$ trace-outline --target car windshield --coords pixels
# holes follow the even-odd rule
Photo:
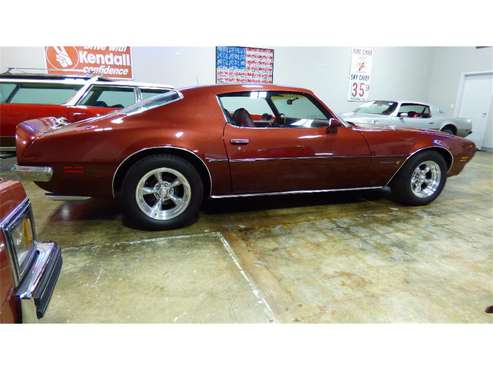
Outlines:
[[[363,104],[354,110],[355,113],[369,114],[373,114],[390,115],[394,111],[397,106],[397,102],[391,101],[385,101],[381,100],[379,101],[373,101]]]
[[[174,101],[181,99],[182,95],[177,91],[173,90],[167,92],[163,94],[156,95],[132,105],[118,111],[117,110],[117,114],[133,115],[158,107],[162,106]]]

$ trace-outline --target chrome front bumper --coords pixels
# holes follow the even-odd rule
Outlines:
[[[16,295],[21,304],[22,316],[22,322],[35,322],[44,316],[60,274],[62,263],[61,249],[53,242],[35,242],[35,258],[26,274],[19,285]]]
[[[30,166],[26,166],[14,165],[12,168],[13,171],[17,173],[21,180],[29,181],[42,182],[47,182],[51,180],[53,173],[53,169],[50,167]]]

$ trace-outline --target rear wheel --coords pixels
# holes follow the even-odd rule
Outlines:
[[[147,229],[158,230],[175,228],[186,225],[195,219],[201,204],[203,196],[203,186],[201,178],[194,166],[183,158],[171,155],[153,155],[141,159],[132,165],[124,177],[120,199],[125,215],[138,226]]]
[[[447,167],[446,162],[442,155],[433,151],[426,151],[417,154],[408,161],[399,172],[391,185],[392,194],[397,201],[404,204],[415,205],[423,205],[428,204],[438,197],[442,190],[446,182],[447,172]]]

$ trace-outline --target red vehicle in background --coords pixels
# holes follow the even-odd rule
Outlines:
[[[43,317],[50,300],[61,270],[62,262],[61,249],[53,242],[38,242],[36,238],[33,215],[30,202],[20,182],[0,179],[0,319],[0,323],[34,322]]]
[[[3,157],[15,154],[15,128],[20,122],[31,119],[51,116],[63,119],[68,122],[75,122],[91,117],[105,114],[118,109],[124,108],[146,98],[169,91],[171,86],[141,83],[127,80],[117,80],[100,77],[52,75],[46,74],[14,73],[9,72],[0,74],[0,152]]]

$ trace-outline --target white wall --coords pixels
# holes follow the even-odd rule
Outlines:
[[[455,104],[460,76],[461,72],[493,69],[493,48],[477,49],[472,47],[450,48],[406,47],[375,48],[373,67],[371,97],[378,99],[409,99],[427,101],[440,105],[443,109],[452,111],[451,104]],[[351,58],[351,49],[336,47],[275,47],[274,83],[306,87],[313,90],[337,112],[343,112],[352,109],[359,104],[347,101],[348,78]],[[178,87],[200,84],[211,84],[215,82],[215,47],[133,47],[134,79],[147,82],[168,83]],[[10,66],[44,68],[43,47],[0,47],[0,72]]]
[[[428,100],[438,105],[445,111],[449,113],[454,113],[459,85],[461,77],[464,72],[473,72],[493,70],[493,48],[457,47],[438,47],[433,49],[432,58],[431,78],[429,82],[429,91]]]
[[[275,56],[274,77],[275,83],[306,87],[313,90],[332,108],[337,112],[343,112],[353,109],[361,103],[347,101],[351,55],[351,48],[341,48],[313,47],[307,48],[284,47],[275,49]],[[428,81],[430,77],[432,49],[412,47],[404,48],[396,47],[394,48],[376,48],[374,54],[372,76],[372,90],[370,95],[372,99],[403,99],[426,100],[428,93]]]
[[[211,47],[133,47],[132,51],[134,79],[138,81],[151,82],[169,84],[179,87],[195,85],[215,84],[215,48]]]
[[[7,68],[11,67],[30,68],[45,68],[44,51],[43,47],[0,47],[0,72],[4,72]]]

